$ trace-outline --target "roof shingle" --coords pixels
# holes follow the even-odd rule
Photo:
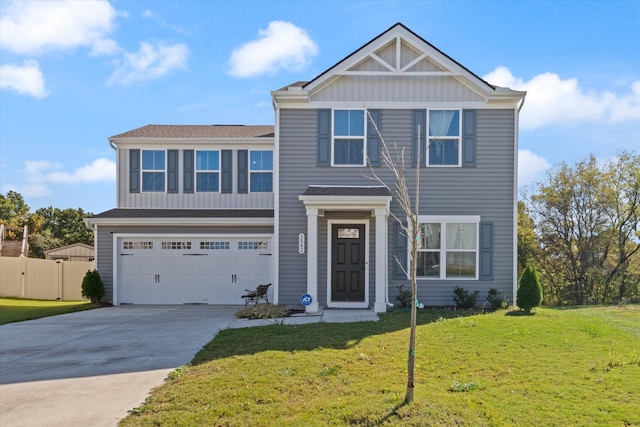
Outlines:
[[[271,139],[274,135],[274,125],[157,125],[151,124],[110,137],[109,139],[122,138],[258,138],[262,137]]]

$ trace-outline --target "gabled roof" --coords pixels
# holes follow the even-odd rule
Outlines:
[[[404,101],[423,102],[429,100],[433,102],[479,102],[484,103],[488,101],[517,102],[524,97],[525,93],[493,86],[401,23],[397,23],[308,82],[297,82],[271,93],[277,101],[306,102],[314,100],[321,101],[357,101],[400,102]],[[377,87],[369,92],[364,91],[366,86]],[[444,84],[444,92],[434,88]],[[352,99],[348,99],[347,92],[354,94]],[[449,92],[458,98],[447,98]],[[410,96],[404,96],[398,92],[407,92]],[[404,86],[400,81],[410,83]],[[389,86],[383,87],[387,81]]]
[[[274,134],[274,126],[270,125],[159,125],[151,124],[110,137],[108,140],[132,138],[165,138],[169,139],[184,138],[273,138]]]

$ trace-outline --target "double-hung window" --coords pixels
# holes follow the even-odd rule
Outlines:
[[[365,114],[365,110],[333,110],[333,117],[332,162],[334,166],[365,166],[366,153]]]
[[[480,218],[476,216],[461,216],[443,217],[419,216],[420,237],[417,256],[417,277],[422,278],[447,279],[478,279],[478,262],[479,228]]]
[[[166,161],[166,150],[142,150],[142,192],[165,192]]]
[[[220,152],[217,150],[198,150],[196,153],[196,192],[218,192],[220,188]]]
[[[273,192],[273,152],[270,150],[251,150],[249,155],[250,177],[250,192]]]
[[[461,129],[460,110],[428,110],[428,115],[427,166],[461,166]]]

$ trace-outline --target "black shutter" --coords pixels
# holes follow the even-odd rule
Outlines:
[[[130,161],[129,170],[129,189],[130,193],[140,193],[140,149],[130,149],[129,152]]]
[[[420,160],[420,164],[421,166],[425,165],[426,151],[426,110],[414,110],[412,113],[412,166],[416,167],[418,163],[418,157]],[[420,130],[420,141],[418,141],[418,127]]]
[[[317,135],[318,139],[317,144],[317,166],[331,166],[331,109],[318,110],[318,124]]]
[[[232,150],[221,150],[221,193],[232,193]]]
[[[183,193],[194,193],[194,150],[183,150]]]
[[[380,155],[381,147],[381,137],[378,133],[379,131],[381,135],[381,110],[369,110],[369,113],[371,120],[367,120],[368,127],[367,130],[367,153],[370,166],[381,166],[381,159]]]
[[[493,280],[493,222],[480,222],[480,265],[479,280]]]
[[[476,167],[476,129],[477,125],[476,116],[477,118],[476,110],[463,110],[462,115],[463,115],[462,130],[462,167]]]
[[[394,222],[394,248],[393,271],[393,279],[405,280],[408,279],[406,272],[408,257],[408,239],[402,226],[408,225],[405,223],[401,224],[397,222]]]
[[[168,150],[167,153],[167,193],[178,193],[178,150]]]
[[[248,193],[249,189],[249,185],[248,154],[248,150],[237,150],[238,158],[238,176],[237,193]]]

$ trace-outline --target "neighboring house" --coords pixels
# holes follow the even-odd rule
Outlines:
[[[396,183],[380,159],[381,141],[375,127],[392,151],[405,149],[407,177],[413,195],[416,167],[420,167],[420,218],[424,238],[418,257],[418,300],[426,305],[451,305],[454,285],[485,293],[493,287],[513,301],[516,284],[516,220],[518,115],[526,93],[490,85],[401,24],[395,25],[309,82],[298,82],[271,93],[277,119],[274,126],[148,126],[109,138],[117,153],[118,184],[117,208],[86,220],[96,228],[97,265],[113,303],[189,303],[238,304],[243,290],[271,281],[275,303],[300,308],[302,294],[312,296],[307,312],[328,308],[371,308],[380,313],[393,303],[400,285],[407,285],[408,242],[390,213],[405,217],[389,189],[372,179],[375,172],[390,188]]]
[[[45,259],[52,260],[77,261],[94,261],[94,249],[92,246],[81,243],[74,244],[48,250],[44,252]]]

